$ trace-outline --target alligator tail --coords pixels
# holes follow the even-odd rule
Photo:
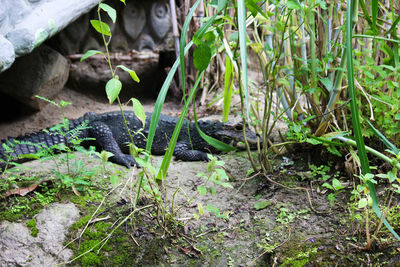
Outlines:
[[[6,162],[16,162],[20,163],[29,160],[31,157],[25,155],[34,154],[41,150],[50,148],[54,151],[55,146],[61,144],[68,145],[69,136],[66,137],[59,133],[60,132],[49,130],[52,128],[44,130],[37,132],[28,134],[14,138],[8,138],[0,141],[0,170],[5,168]],[[76,120],[71,120],[69,125],[70,129],[74,129],[71,132],[79,126],[83,121],[81,118]]]
[[[0,149],[0,157],[4,160],[10,159],[11,161],[20,162],[25,160],[21,160],[23,155],[30,154],[35,154],[40,150],[49,148],[55,145],[62,144],[66,144],[66,139],[61,135],[59,133],[47,131],[40,131],[42,132],[33,133],[18,137],[6,139],[1,141],[2,146]]]

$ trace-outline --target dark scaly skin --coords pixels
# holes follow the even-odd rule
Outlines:
[[[129,155],[129,148],[127,145],[131,141],[128,133],[124,125],[122,116],[120,112],[110,112],[102,114],[97,114],[93,112],[88,112],[83,117],[70,121],[70,129],[74,129],[84,121],[88,122],[88,128],[79,133],[79,138],[95,138],[95,141],[84,141],[84,146],[94,145],[99,148],[110,152],[114,154],[109,161],[128,167],[135,165],[136,163],[132,156]],[[175,158],[185,161],[204,161],[208,160],[207,153],[217,153],[218,151],[201,138],[194,123],[185,120],[174,151]],[[8,141],[16,140],[23,141],[32,142],[36,144],[41,143],[38,147],[23,144],[19,144],[15,146],[13,155],[14,161],[23,161],[18,157],[23,154],[30,154],[35,153],[39,150],[41,146],[49,146],[61,143],[68,145],[68,141],[58,134],[41,131],[15,138],[9,138]],[[232,125],[226,124],[216,121],[199,121],[199,128],[208,135],[226,143],[237,147],[237,143],[243,141],[242,132],[242,127],[240,124]],[[159,119],[151,151],[155,155],[163,155],[168,146],[171,137],[177,122],[178,118],[170,116],[161,115]],[[133,112],[125,111],[124,114],[128,124],[135,145],[140,148],[146,148],[146,139],[140,134],[134,134],[142,128],[142,122],[137,118]],[[257,139],[256,134],[247,129],[247,139],[254,149]],[[147,137],[152,113],[146,113],[146,122],[143,134]],[[0,158],[5,159],[3,148],[0,146]],[[7,141],[3,139],[2,143]]]

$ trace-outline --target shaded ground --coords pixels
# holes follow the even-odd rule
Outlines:
[[[71,249],[76,255],[84,255],[72,262],[72,266],[107,266],[140,265],[151,266],[165,264],[176,266],[282,266],[327,265],[346,266],[351,265],[394,264],[400,262],[397,245],[379,244],[373,252],[367,253],[355,248],[355,244],[362,244],[363,236],[356,233],[356,224],[351,224],[350,217],[342,203],[347,198],[345,193],[337,196],[338,203],[331,210],[326,194],[311,192],[311,198],[314,209],[322,213],[317,213],[310,209],[309,201],[304,190],[292,190],[268,183],[265,178],[259,177],[246,180],[246,173],[250,166],[244,154],[222,155],[229,173],[232,189],[218,186],[196,175],[205,170],[208,163],[200,162],[172,162],[166,182],[167,210],[173,214],[176,224],[169,220],[161,224],[160,213],[147,191],[139,202],[139,212],[124,222],[132,210],[132,203],[135,198],[135,188],[138,170],[134,169],[128,170],[118,166],[116,170],[110,168],[105,177],[98,172],[91,178],[93,185],[78,197],[66,188],[61,195],[61,203],[73,203],[80,211],[80,218],[76,220],[63,244],[73,241],[66,248]],[[303,165],[294,165],[288,166],[277,160],[277,170],[271,178],[290,187],[307,186],[308,182],[301,182],[301,177],[309,173]],[[43,162],[34,161],[23,164],[30,169],[24,172],[49,180],[55,167],[52,161]],[[42,240],[48,244],[54,239],[41,237],[43,229],[39,229],[38,238],[27,238],[37,244]],[[99,252],[99,244],[120,222],[121,224]],[[50,252],[54,261],[65,262],[65,253]],[[110,177],[117,171],[120,183],[115,189],[110,182]],[[90,158],[86,169],[98,168],[100,162]],[[43,217],[28,216],[22,220],[22,226],[32,218],[43,223]],[[208,191],[203,197],[197,190],[198,186],[208,187]],[[78,160],[87,162],[87,156],[77,153]],[[255,209],[255,203],[264,203],[265,207],[259,210]],[[199,216],[199,203],[204,209],[204,214],[195,219],[195,215]],[[162,158],[155,157],[155,167]],[[54,236],[60,236],[60,230],[55,230]],[[26,197],[33,198],[35,193],[30,193]],[[63,216],[59,213],[54,213],[58,218]],[[33,255],[42,257],[34,250]],[[62,247],[59,242],[54,247]],[[32,247],[28,241],[25,246]],[[11,199],[7,199],[8,204],[12,203]],[[4,259],[0,259],[0,263],[4,264]],[[3,238],[5,232],[0,231]],[[215,194],[210,193],[215,188]]]
[[[78,162],[84,162],[86,173],[81,173],[82,180],[90,180],[93,186],[87,187],[78,197],[69,187],[44,199],[45,192],[54,190],[58,184],[50,182],[56,175],[54,161],[34,161],[23,164],[30,169],[23,172],[25,176],[48,182],[23,197],[16,195],[2,199],[0,213],[3,218],[20,223],[21,231],[33,235],[33,226],[26,226],[33,219],[39,225],[44,225],[45,220],[39,211],[44,207],[53,208],[53,202],[69,205],[74,204],[80,211],[79,216],[71,227],[67,225],[70,231],[65,241],[43,238],[43,229],[38,227],[37,237],[27,237],[25,245],[18,242],[18,246],[29,247],[33,241],[37,245],[41,239],[48,243],[54,241],[57,247],[65,245],[77,256],[82,255],[70,264],[74,266],[123,266],[142,265],[149,266],[166,264],[176,266],[279,266],[329,265],[334,266],[363,265],[399,265],[399,243],[393,243],[386,233],[380,234],[381,241],[372,252],[365,252],[356,247],[364,244],[365,237],[353,216],[349,214],[347,205],[351,183],[345,191],[336,195],[336,203],[331,209],[327,196],[329,192],[322,187],[322,182],[309,170],[308,155],[297,155],[295,159],[278,157],[274,163],[275,171],[269,178],[291,188],[300,187],[313,188],[308,199],[305,190],[289,189],[269,182],[266,177],[258,176],[247,179],[247,174],[251,167],[244,153],[222,155],[232,188],[216,185],[197,175],[201,172],[206,172],[207,162],[172,162],[162,195],[166,196],[168,214],[163,214],[152,199],[148,190],[139,202],[140,212],[129,217],[135,197],[138,170],[109,166],[104,174],[100,162],[76,152]],[[42,112],[10,124],[1,124],[0,137],[33,131],[58,123],[61,117],[54,107],[49,106]],[[101,112],[111,110],[108,105],[99,103],[68,89],[58,98],[75,103],[66,109],[67,118],[79,117],[89,110]],[[32,250],[32,255],[24,262],[13,262],[0,257],[0,265],[31,265],[33,259],[41,255]],[[52,251],[46,251],[56,263],[66,262],[65,254]],[[155,157],[153,166],[158,167],[162,157]],[[166,109],[174,113],[178,110],[170,104]],[[204,196],[199,193],[198,186],[206,188]],[[101,246],[99,242],[108,237],[109,241]],[[8,232],[0,229],[0,234],[3,238]],[[60,237],[59,230],[54,230],[53,235]],[[114,190],[111,180],[119,184]],[[339,180],[346,181],[350,179],[339,176]],[[313,202],[313,207],[317,212],[311,209],[309,199]],[[147,104],[146,109],[151,111],[152,105]],[[65,163],[60,172],[65,174]],[[47,266],[45,262],[37,265]],[[160,218],[165,218],[164,224]],[[112,110],[119,109],[113,106]]]
[[[21,115],[11,121],[0,121],[0,139],[5,138],[9,136],[14,137],[27,133],[37,131],[52,126],[61,122],[62,120],[62,114],[56,106],[48,104],[40,112],[15,110],[10,107],[11,111],[4,113],[6,116],[13,117],[12,111],[21,113]],[[65,116],[69,119],[74,119],[83,116],[85,113],[90,111],[100,113],[111,111],[119,110],[118,105],[108,105],[106,97],[98,97],[91,95],[85,95],[73,90],[66,88],[53,100],[58,103],[61,99],[62,100],[72,103],[65,108]],[[179,105],[172,103],[166,103],[164,109],[164,113],[174,115],[179,114]],[[143,102],[146,111],[152,111],[154,103],[154,101]]]

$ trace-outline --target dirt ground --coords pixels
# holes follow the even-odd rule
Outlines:
[[[152,230],[157,221],[152,214],[143,214],[144,225],[137,225],[133,231],[127,226],[122,227],[130,242],[117,239],[119,245],[108,249],[101,265],[110,266],[117,263],[112,261],[125,242],[129,248],[129,261],[124,260],[124,264],[187,266],[308,266],[391,265],[399,264],[398,246],[378,246],[374,252],[366,252],[359,249],[356,244],[362,243],[363,236],[357,234],[357,224],[351,223],[346,204],[349,200],[349,194],[337,194],[337,204],[330,208],[326,191],[310,190],[308,196],[305,190],[292,188],[314,188],[311,181],[302,179],[309,176],[308,155],[291,155],[291,158],[277,157],[274,163],[275,169],[271,176],[262,176],[246,177],[251,167],[245,153],[222,155],[232,188],[227,188],[211,184],[197,175],[207,169],[207,162],[185,162],[173,161],[165,182],[167,206],[175,205],[174,217],[184,225],[176,230],[175,237],[171,239]],[[62,116],[55,106],[48,105],[40,112],[25,116],[14,121],[0,124],[0,138],[17,135],[39,130],[60,123]],[[116,105],[111,106],[94,98],[66,89],[57,97],[56,101],[61,99],[73,103],[65,109],[66,116],[72,120],[89,111],[102,112],[119,109]],[[123,199],[128,202],[132,197],[132,192],[128,190],[131,183],[136,181],[135,169],[128,170],[118,167],[119,173],[127,180],[120,180],[122,186],[106,199],[108,207],[116,206]],[[55,167],[39,161],[32,161],[24,165],[37,172],[45,172]],[[168,102],[163,113],[175,115],[179,112],[179,106]],[[115,214],[112,209],[100,215],[115,224]],[[146,111],[152,111],[153,101],[143,103]],[[204,196],[198,193],[198,185],[208,188]],[[196,220],[193,214],[199,214],[199,203],[204,209],[204,213]],[[154,166],[158,166],[163,157],[155,157]],[[283,183],[286,187],[271,183],[268,179]],[[79,206],[82,216],[90,214]],[[77,261],[72,264],[83,265],[84,261]],[[262,208],[256,208],[257,203],[266,206]],[[81,240],[74,242],[81,247]],[[77,234],[72,231],[71,239]],[[84,204],[96,206],[98,202],[89,204]]]
[[[14,137],[28,133],[33,132],[52,126],[61,122],[62,120],[62,113],[56,106],[49,104],[39,111],[25,111],[19,116],[10,121],[6,121],[0,122],[0,139],[8,137]],[[103,96],[86,95],[68,88],[64,88],[58,96],[53,100],[58,103],[61,99],[62,100],[72,103],[65,108],[65,116],[69,119],[75,119],[84,115],[88,111],[100,113],[111,111],[119,110],[118,105],[114,104],[112,105],[108,104],[105,94],[98,94]],[[173,115],[179,114],[179,105],[174,103],[165,103],[163,113]],[[146,111],[151,112],[154,104],[154,100],[146,100],[142,103]],[[130,109],[127,105],[126,109]]]

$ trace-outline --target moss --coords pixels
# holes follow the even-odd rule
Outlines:
[[[13,213],[9,211],[1,211],[0,214],[0,218],[2,218],[2,220],[6,220],[12,222],[14,222],[24,217],[23,216],[23,215],[19,213]]]
[[[38,236],[38,232],[39,232],[36,226],[36,219],[32,218],[34,219],[32,219],[26,223],[26,226],[31,229],[31,234],[33,237],[37,237]]]
[[[92,252],[89,252],[81,258],[81,265],[84,266],[101,266],[101,260],[99,256]]]

